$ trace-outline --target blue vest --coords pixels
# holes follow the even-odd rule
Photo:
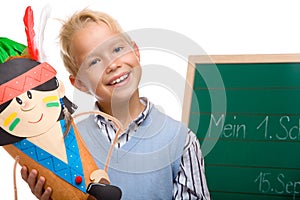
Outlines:
[[[159,111],[153,106],[148,116],[145,120],[138,128],[136,132],[132,135],[130,140],[120,148],[114,150],[109,166],[108,173],[111,183],[121,188],[122,192],[122,200],[152,200],[165,200],[172,199],[173,181],[177,175],[188,130],[182,123],[176,121]],[[100,169],[103,169],[110,144],[106,136],[102,133],[94,120],[94,116],[90,116],[77,124],[80,133]]]

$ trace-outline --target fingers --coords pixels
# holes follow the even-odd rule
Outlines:
[[[51,200],[51,198],[50,198],[52,193],[52,189],[49,187],[48,186],[40,198],[40,200]]]
[[[43,200],[51,200],[52,189],[49,187],[47,187],[44,191],[45,178],[41,176],[38,180],[34,186],[32,190],[32,192],[38,199]],[[30,180],[31,173],[32,175],[33,173],[32,177],[35,177],[35,172],[34,170],[32,174],[32,171],[29,175],[28,180]],[[28,182],[28,184],[32,184],[30,183]],[[30,187],[31,189],[31,186]]]
[[[36,186],[38,173],[37,171],[33,169],[29,174],[28,171],[28,170],[26,166],[22,166],[21,171],[21,176],[24,181],[26,181],[30,188],[32,192],[34,191]],[[40,184],[44,184],[43,182],[46,180],[40,180],[38,187],[40,187]]]
[[[43,184],[43,181],[45,181],[45,180],[37,181],[38,176],[38,172],[37,171],[33,169],[29,174],[26,181],[28,184],[32,192],[35,194],[34,191],[35,191],[36,183],[37,185],[39,181],[39,184]]]
[[[34,169],[29,173],[28,174],[28,170],[26,166],[22,166],[21,171],[21,175],[23,180],[26,181],[30,188],[32,193],[39,199],[42,200],[51,200],[52,189],[49,187],[47,187],[44,191],[45,178],[41,176],[42,177],[38,178],[38,171]]]
[[[27,182],[28,176],[28,170],[26,166],[22,166],[21,171],[21,176],[23,180]]]
[[[40,177],[36,183],[33,187],[33,189],[30,184],[28,181],[28,183],[30,186],[30,188],[32,188],[32,192],[34,195],[40,199],[43,194],[43,188],[45,183],[45,179],[44,177]]]

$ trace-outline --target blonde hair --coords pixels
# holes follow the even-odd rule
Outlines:
[[[108,25],[111,30],[116,33],[122,33],[127,41],[130,42],[131,40],[128,34],[124,33],[124,32],[118,23],[112,17],[105,13],[97,11],[94,11],[86,8],[82,10],[74,13],[68,20],[63,22],[63,25],[60,31],[59,37],[61,46],[60,51],[64,64],[66,68],[69,73],[75,76],[79,70],[79,67],[71,53],[71,46],[73,35],[76,31],[83,29],[88,23],[93,22],[103,22]]]

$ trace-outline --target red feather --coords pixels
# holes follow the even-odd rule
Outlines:
[[[26,9],[25,14],[23,19],[25,26],[25,30],[27,38],[28,50],[28,51],[30,55],[33,60],[38,60],[38,50],[36,47],[34,39],[35,35],[34,29],[34,21],[33,12],[30,6],[29,5]]]

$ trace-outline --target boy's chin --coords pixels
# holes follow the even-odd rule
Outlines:
[[[132,98],[132,96],[138,95],[138,88],[136,86],[132,86],[128,87],[128,86],[126,87],[116,87],[113,91],[112,96],[112,100],[128,100]]]

